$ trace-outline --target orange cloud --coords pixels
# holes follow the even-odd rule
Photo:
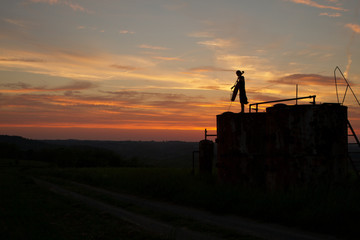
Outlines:
[[[158,122],[145,122],[145,124],[140,120],[136,121],[132,121],[126,124],[98,124],[76,123],[44,123],[40,124],[38,123],[16,124],[0,124],[1,127],[10,128],[18,127],[45,128],[61,128],[59,129],[68,128],[75,128],[98,129],[126,129],[131,130],[129,129],[138,130],[190,130],[188,131],[195,130],[199,130],[203,131],[205,128],[201,126],[192,126],[181,124],[177,125],[171,124],[158,124]],[[213,127],[209,127],[208,130],[217,130]],[[180,139],[175,139],[178,140]]]
[[[219,72],[224,71],[235,71],[232,69],[228,69],[216,67],[210,66],[205,66],[203,67],[192,68],[188,70],[191,72],[216,72],[221,71]]]
[[[123,65],[114,64],[109,66],[111,66],[111,67],[122,70],[128,71],[132,71],[140,69],[141,68],[136,67]]]
[[[119,33],[122,34],[134,34],[135,32],[127,30],[120,30]]]
[[[204,89],[215,90],[220,90],[222,89],[218,86],[214,86],[210,85],[208,86],[201,86],[200,88]]]
[[[175,57],[165,57],[159,56],[155,56],[152,58],[156,59],[168,61],[182,61],[182,59]]]
[[[0,47],[0,52],[2,52],[2,56],[0,56],[0,68],[4,70],[16,71],[20,70],[23,72],[80,80],[85,81],[102,81],[110,79],[114,79],[124,81],[137,80],[132,82],[131,87],[140,84],[144,87],[154,87],[163,88],[161,82],[172,83],[172,87],[185,88],[197,88],[198,84],[194,84],[194,78],[169,70],[164,69],[157,65],[160,61],[154,61],[154,57],[162,61],[182,61],[182,59],[177,57],[164,57],[155,55],[151,56],[123,55],[119,55],[95,52],[83,52],[75,50],[66,50],[55,48],[48,48],[43,52],[24,51],[16,49],[6,49]],[[146,83],[146,86],[142,85]]]
[[[195,32],[188,34],[189,37],[200,38],[210,38],[214,37],[214,34],[209,32]]]
[[[223,112],[228,103],[221,102],[215,103],[207,101],[198,97],[190,97],[182,94],[154,93],[131,91],[121,91],[117,92],[101,92],[104,94],[97,96],[90,96],[79,94],[74,95],[34,94],[5,94],[0,95],[2,103],[2,117],[0,120],[0,125],[10,127],[18,127],[30,125],[40,127],[51,127],[100,128],[139,129],[168,129],[189,130],[209,128],[210,129],[215,126],[215,117],[214,113]],[[22,84],[24,88],[30,87],[26,84]]]
[[[357,24],[353,24],[349,23],[344,26],[348,28],[349,28],[354,32],[360,34],[360,25]]]
[[[231,41],[224,39],[216,38],[218,39],[203,41],[199,41],[198,44],[207,46],[208,47],[218,47],[222,48],[223,47],[227,47],[231,45]]]
[[[22,136],[31,139],[54,139],[55,135],[57,139],[90,139],[103,140],[126,141],[132,140],[133,141],[186,141],[197,142],[204,138],[204,129],[198,130],[188,130],[148,129],[138,129],[102,128],[79,128],[67,127],[61,128],[41,126],[17,127],[6,127],[0,125],[2,130],[2,134]],[[217,129],[209,129],[208,130],[214,131]]]
[[[31,58],[0,58],[0,62],[26,62],[24,63],[29,62],[45,62],[45,61],[41,59]]]
[[[38,92],[47,92],[68,91],[75,91],[87,89],[92,88],[96,86],[94,83],[83,81],[76,81],[71,84],[59,87],[52,88],[40,87],[33,87],[28,84],[20,82],[16,83],[8,83],[0,84],[0,87],[5,87],[5,89],[0,89],[0,93],[17,93]]]
[[[154,67],[153,61],[140,57],[124,55],[114,55],[100,54],[88,52],[84,53],[75,51],[68,51],[56,49],[49,49],[45,53],[16,50],[3,49],[0,47],[2,54],[0,58],[0,68],[8,70],[21,69],[22,71],[27,72],[46,75],[63,77],[72,79],[87,80],[102,80],[115,77],[116,76],[131,78],[147,79],[152,78],[159,80],[163,78],[152,75],[127,72],[131,69],[135,68],[132,66],[140,66],[144,68]],[[126,70],[128,71],[118,71],[118,69]]]

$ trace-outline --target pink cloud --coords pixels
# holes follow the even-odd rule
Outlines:
[[[325,5],[320,4],[312,0],[288,0],[290,1],[298,4],[302,4],[313,7],[323,9],[330,9],[340,11],[348,11],[348,9],[345,9],[341,7]],[[330,1],[334,3],[336,2],[332,1]]]
[[[37,3],[47,3],[51,5],[59,3],[59,0],[30,0],[30,2]]]
[[[45,3],[50,5],[61,4],[69,7],[74,11],[78,11],[90,13],[93,12],[76,3],[74,3],[68,0],[30,0],[30,2],[35,3]]]
[[[24,28],[26,27],[26,23],[24,21],[12,19],[6,18],[4,19],[3,20],[8,23],[19,27]]]
[[[340,13],[321,13],[318,15],[322,16],[335,17],[340,17],[343,15]]]
[[[140,48],[148,49],[157,50],[168,50],[168,48],[160,46],[155,46],[144,44],[143,44],[138,47]]]
[[[299,82],[303,85],[311,85],[324,86],[328,86],[334,84],[334,77],[332,76],[326,76],[315,74],[291,74],[293,75],[288,75],[275,80],[272,80],[271,82],[280,84],[293,85]]]

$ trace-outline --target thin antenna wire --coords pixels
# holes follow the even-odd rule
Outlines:
[[[337,65],[334,71],[335,83],[337,97],[338,103],[340,103],[338,93],[337,83],[336,74],[336,70],[338,70],[341,74],[347,85],[346,90],[344,95],[343,100],[341,104],[343,105],[344,101],[345,101],[345,97],[348,89],[350,89],[354,97],[359,105],[360,105],[360,103],[354,92],[351,87],[349,83],[342,72],[338,66]]]
[[[337,82],[336,73],[336,69],[339,67],[337,66],[334,71],[335,86],[336,90],[336,94],[338,103],[340,103],[338,93]]]

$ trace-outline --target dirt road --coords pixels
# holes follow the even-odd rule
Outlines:
[[[192,219],[202,223],[207,224],[238,233],[242,235],[248,235],[263,239],[290,240],[309,240],[338,239],[331,236],[326,236],[302,231],[273,224],[261,223],[248,219],[235,216],[224,216],[216,215],[206,212],[181,206],[145,199],[129,195],[121,194],[90,186],[74,182],[68,182],[79,188],[106,196],[110,197],[115,200],[123,203],[127,203],[161,212],[169,213],[181,217]],[[131,212],[120,208],[66,189],[55,184],[35,178],[34,181],[38,184],[45,187],[54,192],[71,198],[108,213],[149,230],[156,232],[171,239],[221,239],[221,238],[175,226],[137,214]]]

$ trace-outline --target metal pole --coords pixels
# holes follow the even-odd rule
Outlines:
[[[258,112],[258,105],[270,103],[280,102],[289,101],[304,99],[311,98],[313,99],[313,104],[315,104],[315,99],[316,95],[310,95],[312,96],[302,97],[301,97],[289,99],[276,100],[272,101],[262,102],[250,104],[249,108],[250,107],[254,105],[256,106],[256,112]]]

